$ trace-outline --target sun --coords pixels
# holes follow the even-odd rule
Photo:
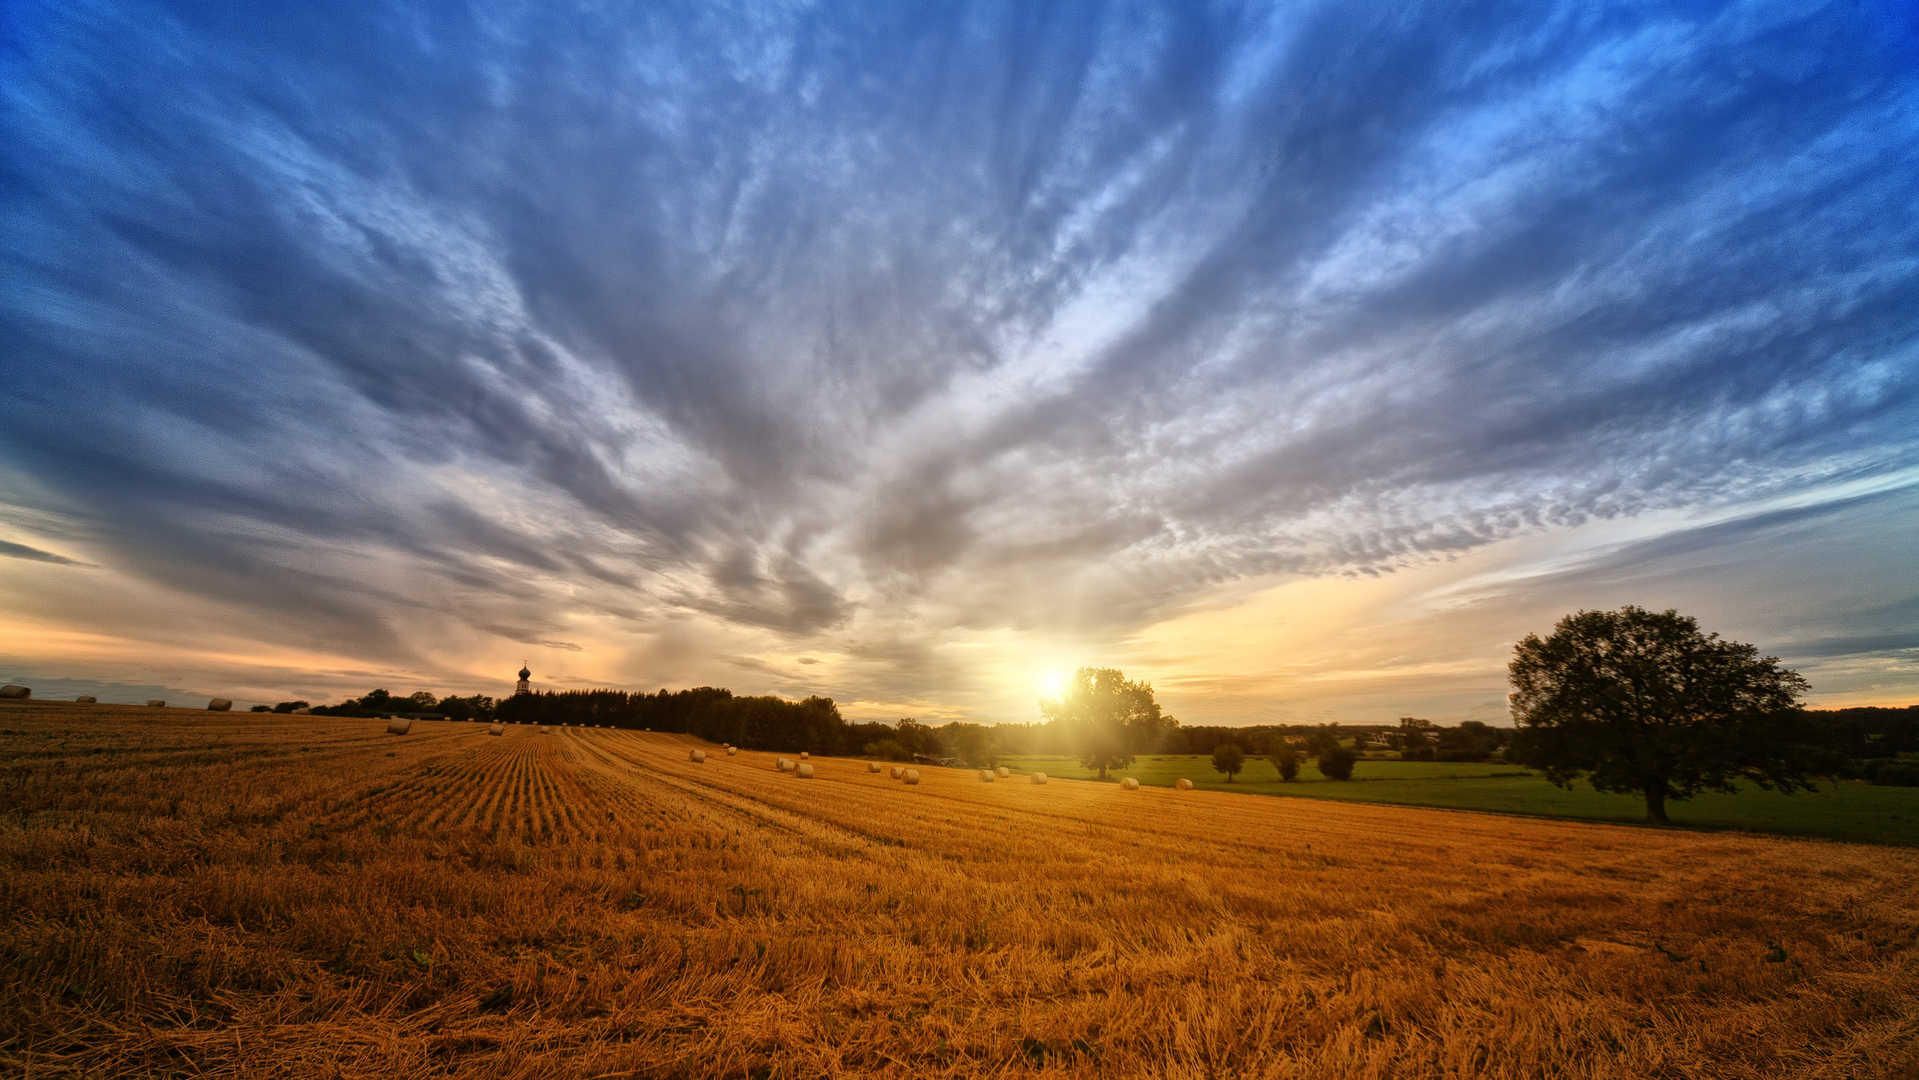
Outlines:
[[[1061,669],[1045,669],[1035,674],[1035,685],[1043,699],[1052,699],[1060,697],[1068,687],[1070,680],[1070,674]]]

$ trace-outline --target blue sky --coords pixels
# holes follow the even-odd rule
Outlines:
[[[1596,5],[777,5],[200,7],[22,2],[0,14],[0,675],[280,699],[388,688],[504,692],[522,658],[545,686],[693,684],[835,697],[851,716],[1035,720],[1035,684],[1079,663],[1125,666],[1188,722],[1501,717],[1511,642],[1582,606],[1675,606],[1802,669],[1821,703],[1919,700],[1919,16],[1903,4]]]

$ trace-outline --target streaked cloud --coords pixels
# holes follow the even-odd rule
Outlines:
[[[1904,616],[1917,518],[1907,497],[1854,498],[1919,468],[1919,37],[1894,8],[1774,3],[1656,9],[1569,4],[1402,10],[1348,4],[645,8],[623,15],[536,7],[194,10],[156,4],[25,4],[0,61],[0,330],[11,376],[0,409],[0,578],[19,663],[123,663],[106,638],[177,656],[175,675],[262,684],[287,672],[384,672],[440,689],[496,688],[529,649],[568,651],[566,681],[829,693],[856,710],[1031,717],[1026,666],[1120,659],[1156,677],[1188,720],[1497,709],[1501,643],[1600,597],[1708,603],[1725,628],[1832,665],[1834,694],[1912,694]],[[1307,595],[1349,626],[1301,666],[1213,635],[1266,596]],[[1785,615],[1748,591],[1760,566],[1802,587]],[[95,562],[81,582],[46,573],[45,544]],[[1357,598],[1378,594],[1452,613],[1408,621]],[[1817,567],[1821,547],[1861,553],[1841,583]],[[1492,645],[1458,648],[1461,610]]]

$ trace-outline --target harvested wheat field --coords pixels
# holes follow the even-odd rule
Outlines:
[[[1721,834],[1703,834],[1086,782],[983,784],[975,771],[924,768],[914,788],[853,760],[811,757],[812,781],[776,770],[768,753],[688,759],[695,741],[660,733],[518,727],[423,721],[397,739],[378,721],[29,704],[0,707],[4,759],[2,1071],[30,1076],[717,1076],[1856,1077],[1919,1076],[1919,851]]]

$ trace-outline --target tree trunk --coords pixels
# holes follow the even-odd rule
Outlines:
[[[1098,779],[1102,781],[1107,780],[1107,767],[1103,762],[1099,767]]]
[[[1648,782],[1644,789],[1648,818],[1652,823],[1664,825],[1669,823],[1665,810],[1666,789],[1663,781]]]

